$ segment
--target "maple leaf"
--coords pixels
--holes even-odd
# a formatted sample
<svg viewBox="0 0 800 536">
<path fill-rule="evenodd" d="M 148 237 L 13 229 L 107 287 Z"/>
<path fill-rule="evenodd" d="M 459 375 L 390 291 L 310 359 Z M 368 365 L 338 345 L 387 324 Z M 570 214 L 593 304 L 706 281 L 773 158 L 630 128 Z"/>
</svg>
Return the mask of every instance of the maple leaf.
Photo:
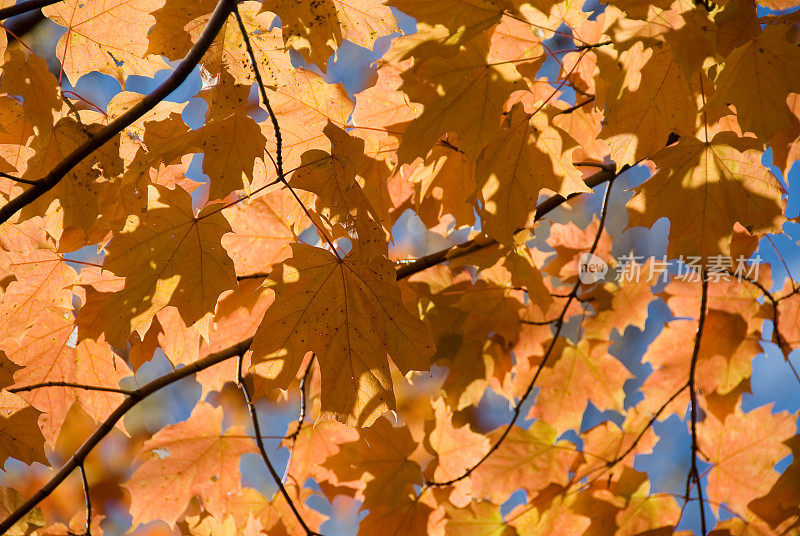
<svg viewBox="0 0 800 536">
<path fill-rule="evenodd" d="M 8 458 L 12 457 L 30 465 L 34 462 L 48 464 L 44 449 L 44 438 L 37 424 L 40 412 L 30 406 L 19 396 L 3 390 L 0 394 L 0 419 L 3 423 L 0 427 L 0 465 L 4 465 Z"/>
<path fill-rule="evenodd" d="M 3 266 L 2 271 L 5 275 L 13 273 L 16 280 L 8 283 L 0 306 L 0 328 L 2 332 L 18 340 L 50 310 L 66 309 L 71 306 L 72 287 L 77 281 L 78 275 L 74 269 L 66 264 L 56 252 L 46 247 L 35 247 L 18 251 L 0 251 L 0 262 Z"/>
<path fill-rule="evenodd" d="M 325 461 L 323 465 L 334 473 L 336 482 L 343 486 L 349 483 L 364 493 L 364 506 L 368 508 L 384 502 L 392 503 L 407 495 L 413 495 L 413 485 L 421 482 L 421 471 L 417 463 L 409 459 L 416 446 L 406 428 L 396 428 L 385 418 L 377 420 L 372 426 L 359 430 L 359 440 L 339 445 L 339 452 Z M 364 482 L 369 482 L 369 486 L 365 488 Z M 365 472 L 370 476 L 363 478 Z"/>
<path fill-rule="evenodd" d="M 566 196 L 573 193 L 589 190 L 581 181 L 580 172 L 574 168 L 562 151 L 563 143 L 562 132 L 548 125 L 547 117 L 543 114 L 527 115 L 518 104 L 511 110 L 504 123 L 504 128 L 490 138 L 476 165 L 476 175 L 483 202 L 483 226 L 487 233 L 507 245 L 513 244 L 513 236 L 516 231 L 532 226 L 540 191 L 544 189 Z"/>
<path fill-rule="evenodd" d="M 283 389 L 299 368 L 302 357 L 308 351 L 315 351 L 319 361 L 322 375 L 322 411 L 350 425 L 367 426 L 394 405 L 386 353 L 402 372 L 427 369 L 435 347 L 428 331 L 418 318 L 409 313 L 401 302 L 393 268 L 385 257 L 356 240 L 350 253 L 343 260 L 327 251 L 302 244 L 292 244 L 293 257 L 272 274 L 276 299 L 265 315 L 253 342 L 254 363 L 269 362 L 261 371 Z"/>
<path fill-rule="evenodd" d="M 734 224 L 738 222 L 752 232 L 779 232 L 783 217 L 782 188 L 770 171 L 761 164 L 761 153 L 744 145 L 743 141 L 722 132 L 709 142 L 683 138 L 676 144 L 661 150 L 652 157 L 658 169 L 657 173 L 636 189 L 636 194 L 628 204 L 631 225 L 651 226 L 660 216 L 670 219 L 670 239 L 666 253 L 672 258 L 696 255 L 704 257 L 729 254 Z"/>
<path fill-rule="evenodd" d="M 224 210 L 223 214 L 230 224 L 233 232 L 222 236 L 222 244 L 235 264 L 237 274 L 243 275 L 267 272 L 274 266 L 291 256 L 291 243 L 297 240 L 298 232 L 308 226 L 308 220 L 302 213 L 295 200 L 287 189 L 281 189 L 245 202 L 238 203 Z"/>
<path fill-rule="evenodd" d="M 43 514 L 40 508 L 34 508 L 19 521 L 12 526 L 8 531 L 9 536 L 27 536 L 45 525 Z M 0 487 L 0 514 L 6 516 L 17 509 L 25 501 L 19 492 L 13 489 L 6 487 Z"/>
<path fill-rule="evenodd" d="M 162 59 L 147 54 L 147 41 L 143 38 L 153 21 L 149 13 L 162 5 L 163 0 L 148 0 L 144 2 L 133 2 L 129 0 L 68 0 L 44 8 L 43 13 L 56 23 L 67 28 L 56 46 L 56 55 L 61 60 L 62 70 L 74 83 L 84 74 L 95 71 L 113 76 L 123 83 L 130 74 L 151 76 L 165 65 Z M 121 32 L 130 37 L 121 47 L 117 38 Z"/>
<path fill-rule="evenodd" d="M 536 403 L 531 410 L 531 415 L 542 419 L 556 428 L 559 432 L 580 427 L 581 417 L 589 401 L 601 411 L 612 410 L 622 412 L 624 399 L 623 384 L 632 376 L 622 363 L 608 353 L 608 343 L 604 342 L 583 340 L 576 345 L 565 347 L 561 355 L 553 365 L 544 369 L 539 384 L 541 391 Z"/>
<path fill-rule="evenodd" d="M 568 482 L 568 469 L 575 459 L 576 455 L 568 441 L 558 441 L 556 429 L 543 421 L 536 421 L 528 430 L 514 426 L 496 452 L 471 474 L 473 494 L 488 498 L 495 503 L 502 503 L 515 491 L 521 488 L 533 494 L 545 488 L 552 483 L 564 485 Z M 492 444 L 496 443 L 495 438 L 499 438 L 503 430 L 498 429 L 489 434 Z"/>
<path fill-rule="evenodd" d="M 584 325 L 584 336 L 591 339 L 608 340 L 612 330 L 616 329 L 619 334 L 623 334 L 628 326 L 634 326 L 643 332 L 647 318 L 648 306 L 654 298 L 651 287 L 654 282 L 646 279 L 639 281 L 626 281 L 619 288 L 608 283 L 603 286 L 603 291 L 611 291 L 607 294 L 596 292 L 593 306 L 597 312 L 596 316 L 587 319 Z M 643 272 L 647 271 L 648 267 L 642 267 Z"/>
<path fill-rule="evenodd" d="M 147 36 L 149 53 L 162 55 L 172 60 L 183 58 L 197 39 L 205 26 L 217 2 L 206 0 L 191 3 L 169 0 L 152 13 L 155 23 Z M 256 58 L 256 62 L 264 83 L 271 87 L 287 83 L 294 69 L 283 46 L 283 38 L 279 29 L 270 29 L 274 20 L 274 15 L 258 12 L 262 5 L 257 2 L 242 2 L 238 8 Z M 229 20 L 210 51 L 203 60 L 203 66 L 212 76 L 228 72 L 237 83 L 252 83 L 255 79 L 245 43 L 239 28 L 234 20 Z"/>
<path fill-rule="evenodd" d="M 800 293 L 794 293 L 794 294 L 782 300 L 777 304 L 778 322 L 776 328 L 776 334 L 782 344 L 782 348 L 787 357 L 791 351 L 800 346 Z"/>
<path fill-rule="evenodd" d="M 505 9 L 513 10 L 512 2 L 505 0 L 448 0 L 437 2 L 431 2 L 424 0 L 389 0 L 388 4 L 415 18 L 418 23 L 428 27 L 445 26 L 450 34 L 447 40 L 448 44 L 463 43 L 479 35 L 499 22 Z"/>
<path fill-rule="evenodd" d="M 795 423 L 797 416 L 784 412 L 773 414 L 770 405 L 766 405 L 745 414 L 739 407 L 722 421 L 710 415 L 698 428 L 698 446 L 714 466 L 708 474 L 708 496 L 711 501 L 723 502 L 738 510 L 743 510 L 750 501 L 767 493 L 780 476 L 773 469 L 774 465 L 792 452 L 783 442 L 792 436 L 796 430 Z"/>
<path fill-rule="evenodd" d="M 434 429 L 429 435 L 431 446 L 438 456 L 436 467 L 433 474 L 433 480 L 440 482 L 448 481 L 461 476 L 484 456 L 489 451 L 490 445 L 489 439 L 484 435 L 472 431 L 469 423 L 457 428 L 452 423 L 453 413 L 444 400 L 440 399 L 433 403 L 436 425 Z M 456 483 L 456 486 L 469 486 L 469 482 L 463 481 L 463 483 Z"/>
<path fill-rule="evenodd" d="M 526 88 L 513 65 L 502 63 L 489 65 L 486 58 L 489 46 L 488 39 L 480 37 L 471 41 L 454 58 L 431 57 L 402 73 L 403 83 L 400 89 L 413 101 L 424 105 L 421 114 L 407 125 L 398 152 L 399 163 L 410 163 L 417 157 L 424 157 L 441 136 L 449 132 L 458 134 L 457 147 L 474 159 L 479 150 L 500 128 L 500 120 L 504 104 L 513 91 Z"/>
<path fill-rule="evenodd" d="M 447 512 L 447 519 L 444 533 L 448 536 L 514 536 L 518 533 L 513 527 L 505 523 L 498 506 L 488 502 L 472 502 L 465 508 L 448 507 Z"/>
<path fill-rule="evenodd" d="M 677 62 L 670 48 L 665 46 L 644 50 L 636 46 L 626 52 L 629 63 L 639 64 L 639 70 L 632 64 L 610 89 L 606 97 L 605 116 L 603 128 L 599 135 L 607 141 L 611 149 L 611 157 L 618 166 L 631 165 L 654 154 L 666 145 L 670 135 L 691 135 L 694 131 L 697 109 L 690 81 Z"/>
<path fill-rule="evenodd" d="M 329 122 L 341 127 L 347 123 L 348 118 L 353 110 L 353 104 L 342 84 L 329 84 L 320 75 L 298 67 L 293 73 L 291 82 L 267 92 L 274 111 L 279 119 L 285 168 L 292 169 L 300 164 L 302 154 L 311 149 L 330 150 L 330 143 L 323 131 Z M 272 154 L 276 154 L 276 138 L 271 125 L 261 127 L 267 130 L 268 149 Z"/>
<path fill-rule="evenodd" d="M 318 150 L 310 150 L 303 154 L 300 168 L 292 176 L 290 185 L 317 194 L 315 210 L 331 224 L 344 223 L 349 228 L 370 217 L 380 222 L 379 217 L 356 180 L 356 174 L 364 157 L 364 142 L 359 138 L 353 137 L 329 121 L 323 131 L 331 142 L 331 154 Z"/>
<path fill-rule="evenodd" d="M 32 327 L 19 342 L 9 338 L 0 343 L 0 347 L 12 361 L 21 367 L 14 375 L 15 386 L 19 387 L 48 382 L 66 382 L 111 387 L 118 386 L 120 380 L 130 374 L 128 368 L 104 341 L 88 340 L 78 341 L 78 329 L 70 312 L 65 310 L 52 310 Z M 108 392 L 102 393 L 56 386 L 35 390 L 19 395 L 43 413 L 38 421 L 47 440 L 53 446 L 72 404 L 77 401 L 97 421 L 104 419 L 108 414 L 123 398 L 119 393 Z"/>
<path fill-rule="evenodd" d="M 325 71 L 328 59 L 336 50 L 344 39 L 371 50 L 378 37 L 399 31 L 390 9 L 378 0 L 301 0 L 277 0 L 267 8 L 279 16 L 282 22 L 284 35 L 287 45 L 299 51 L 307 62 L 315 64 Z"/>
<path fill-rule="evenodd" d="M 735 106 L 739 123 L 744 131 L 754 132 L 760 139 L 768 140 L 779 129 L 788 126 L 793 119 L 791 112 L 786 103 L 788 92 L 800 93 L 800 77 L 797 73 L 797 67 L 800 63 L 800 50 L 786 40 L 787 28 L 782 25 L 774 25 L 767 28 L 747 43 L 735 49 L 725 60 L 725 66 L 719 73 L 714 101 Z"/>
<path fill-rule="evenodd" d="M 234 425 L 221 434 L 222 409 L 201 401 L 195 407 L 187 421 L 165 427 L 144 443 L 142 450 L 143 463 L 136 469 L 125 484 L 131 496 L 131 510 L 134 526 L 161 518 L 172 527 L 187 507 L 191 498 L 196 495 L 201 497 L 205 505 L 213 511 L 215 507 L 224 504 L 226 493 L 240 489 L 239 459 L 242 454 L 256 451 L 256 444 L 244 435 L 244 428 Z"/>
<path fill-rule="evenodd" d="M 579 536 L 585 532 L 591 522 L 589 517 L 575 513 L 572 508 L 576 498 L 575 494 L 564 493 L 565 489 L 556 485 L 551 485 L 535 497 L 528 504 L 515 507 L 509 514 L 509 524 L 515 528 L 520 536 L 542 536 L 546 535 L 563 536 Z"/>
<path fill-rule="evenodd" d="M 221 238 L 231 228 L 217 208 L 210 206 L 196 215 L 192 212 L 190 195 L 181 189 L 170 190 L 157 186 L 148 186 L 148 211 L 142 216 L 129 216 L 124 229 L 113 237 L 106 247 L 107 255 L 104 268 L 125 279 L 124 290 L 114 293 L 99 293 L 89 288 L 87 304 L 79 311 L 78 320 L 82 337 L 94 337 L 100 332 L 106 333 L 106 339 L 116 346 L 122 346 L 132 330 L 144 332 L 157 312 L 169 304 L 177 307 L 187 324 L 192 324 L 205 314 L 212 311 L 219 295 L 235 285 L 234 265 L 220 244 Z"/>
</svg>

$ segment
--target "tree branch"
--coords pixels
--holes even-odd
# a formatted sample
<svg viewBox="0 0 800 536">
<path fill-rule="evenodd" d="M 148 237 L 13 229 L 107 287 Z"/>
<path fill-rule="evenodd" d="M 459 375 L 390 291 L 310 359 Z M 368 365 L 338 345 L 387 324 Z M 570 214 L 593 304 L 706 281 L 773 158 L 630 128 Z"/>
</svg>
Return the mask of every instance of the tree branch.
<svg viewBox="0 0 800 536">
<path fill-rule="evenodd" d="M 56 165 L 48 174 L 0 209 L 0 224 L 4 223 L 20 210 L 34 201 L 56 186 L 74 167 L 99 148 L 148 112 L 180 86 L 194 69 L 213 42 L 226 20 L 228 15 L 235 5 L 235 0 L 220 0 L 201 35 L 180 64 L 167 79 L 152 92 L 146 96 L 129 110 L 84 142 Z"/>
<path fill-rule="evenodd" d="M 257 83 L 262 100 L 267 110 L 271 120 L 276 139 L 276 161 L 275 163 L 279 181 L 283 183 L 287 188 L 313 224 L 322 238 L 327 242 L 333 254 L 341 260 L 341 258 L 327 232 L 319 226 L 293 188 L 288 182 L 283 168 L 282 145 L 282 136 L 278 120 L 269 100 L 265 85 L 261 76 L 249 36 L 237 7 L 234 5 L 233 12 L 242 36 L 252 67 Z"/>
<path fill-rule="evenodd" d="M 256 442 L 261 456 L 271 476 L 278 487 L 281 494 L 287 502 L 292 512 L 308 536 L 319 536 L 308 527 L 299 511 L 291 498 L 275 468 L 269 458 L 261 435 L 256 408 L 254 403 L 251 398 L 242 373 L 242 368 L 243 358 L 239 354 L 237 366 L 237 383 L 244 396 L 244 400 L 248 409 L 250 415 Z"/>
<path fill-rule="evenodd" d="M 253 341 L 251 337 L 235 345 L 205 357 L 184 367 L 177 369 L 158 378 L 131 392 L 129 396 L 106 418 L 89 438 L 88 437 L 68 461 L 32 496 L 0 523 L 0 534 L 6 533 L 9 529 L 43 500 L 77 468 L 82 464 L 87 456 L 102 439 L 111 432 L 118 421 L 131 409 L 147 397 L 162 388 L 188 376 L 231 358 L 242 354 L 248 350 Z"/>
<path fill-rule="evenodd" d="M 532 392 L 537 380 L 551 356 L 559 337 L 564 324 L 564 320 L 572 302 L 577 297 L 581 284 L 580 278 L 578 279 L 568 296 L 565 304 L 558 318 L 554 321 L 556 329 L 541 362 L 528 385 L 524 393 L 516 404 L 511 418 L 498 439 L 485 455 L 458 477 L 445 481 L 427 481 L 426 486 L 444 486 L 451 485 L 466 478 L 499 449 L 502 443 L 508 435 L 520 416 L 522 408 Z M 609 182 L 603 198 L 600 221 L 596 235 L 589 252 L 591 255 L 595 252 L 604 229 L 609 201 L 614 176 L 608 178 Z M 537 210 L 537 218 L 540 211 Z"/>
<path fill-rule="evenodd" d="M 0 20 L 2 20 L 18 15 L 39 9 L 59 2 L 63 0 L 28 0 L 28 1 L 4 8 L 0 10 Z"/>
<path fill-rule="evenodd" d="M 688 386 L 690 393 L 691 454 L 691 468 L 687 476 L 685 498 L 689 499 L 692 481 L 696 484 L 699 504 L 702 536 L 707 534 L 702 485 L 697 465 L 697 453 L 699 449 L 697 438 L 697 398 L 695 382 L 696 369 L 703 330 L 705 322 L 708 297 L 708 280 L 706 271 L 704 268 L 701 273 L 702 283 L 701 305 L 699 314 L 697 334 L 695 338 L 690 367 Z"/>
<path fill-rule="evenodd" d="M 483 249 L 496 245 L 498 241 L 484 236 L 479 236 L 472 239 L 439 251 L 421 257 L 410 263 L 404 264 L 397 269 L 397 280 L 404 279 L 424 270 L 452 259 L 458 258 Z M 547 214 L 564 203 L 569 199 L 581 193 L 574 193 L 565 198 L 557 194 L 550 197 L 538 205 L 535 216 L 535 221 L 539 221 Z M 614 179 L 619 173 L 615 172 L 610 166 L 602 166 L 603 169 L 587 178 L 584 183 L 592 188 Z"/>
<path fill-rule="evenodd" d="M 293 442 L 295 441 L 304 423 L 307 409 L 306 406 L 306 383 L 311 371 L 316 356 L 313 352 L 311 358 L 308 363 L 303 374 L 299 387 L 300 391 L 300 406 L 298 419 L 296 420 L 297 426 L 296 430 L 287 436 L 285 437 Z"/>
<path fill-rule="evenodd" d="M 19 183 L 31 185 L 34 185 L 38 182 L 32 180 L 20 178 L 4 172 L 0 172 L 0 177 L 8 179 Z"/>
<path fill-rule="evenodd" d="M 82 462 L 79 466 L 80 473 L 82 481 L 82 485 L 84 493 L 86 514 L 86 523 L 85 536 L 91 536 L 92 507 L 90 498 L 89 487 L 84 464 Z"/>
<path fill-rule="evenodd" d="M 8 388 L 7 391 L 12 393 L 27 392 L 42 388 L 55 387 L 63 387 L 94 391 L 118 393 L 126 395 L 131 395 L 134 391 L 128 389 L 112 387 L 87 385 L 72 382 L 58 381 L 50 381 L 41 383 Z"/>
</svg>

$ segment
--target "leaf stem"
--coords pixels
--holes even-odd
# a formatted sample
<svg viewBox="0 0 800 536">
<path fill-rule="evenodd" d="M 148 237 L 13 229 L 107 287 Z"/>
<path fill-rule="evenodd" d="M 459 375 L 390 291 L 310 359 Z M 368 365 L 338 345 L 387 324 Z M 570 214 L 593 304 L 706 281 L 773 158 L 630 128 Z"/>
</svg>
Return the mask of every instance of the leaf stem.
<svg viewBox="0 0 800 536">
<path fill-rule="evenodd" d="M 92 507 L 89 490 L 89 486 L 86 474 L 84 463 L 79 464 L 80 475 L 82 480 L 82 485 L 84 493 L 86 514 L 85 523 L 86 523 L 85 536 L 91 536 Z"/>
</svg>

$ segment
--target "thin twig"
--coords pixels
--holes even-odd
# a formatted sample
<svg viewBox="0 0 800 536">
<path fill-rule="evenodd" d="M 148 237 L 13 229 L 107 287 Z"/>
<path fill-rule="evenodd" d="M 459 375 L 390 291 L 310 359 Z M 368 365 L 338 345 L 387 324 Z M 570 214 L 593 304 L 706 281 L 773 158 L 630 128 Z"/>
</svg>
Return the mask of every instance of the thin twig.
<svg viewBox="0 0 800 536">
<path fill-rule="evenodd" d="M 94 391 L 118 393 L 129 396 L 135 391 L 127 389 L 112 387 L 88 385 L 71 382 L 61 381 L 49 381 L 40 383 L 15 387 L 6 389 L 7 391 L 12 393 L 27 392 L 42 388 L 57 387 L 63 387 Z"/>
<path fill-rule="evenodd" d="M 250 279 L 260 279 L 265 278 L 269 276 L 269 273 L 265 272 L 258 272 L 254 273 L 244 275 L 238 276 L 236 277 L 237 281 L 240 281 Z"/>
<path fill-rule="evenodd" d="M 307 208 L 299 197 L 292 186 L 288 182 L 283 167 L 282 144 L 282 136 L 280 126 L 276 115 L 272 107 L 266 91 L 266 87 L 261 76 L 257 61 L 252 46 L 250 39 L 240 14 L 236 5 L 233 5 L 233 12 L 243 39 L 249 57 L 260 94 L 271 120 L 276 140 L 276 169 L 279 181 L 285 185 L 322 237 L 328 244 L 335 256 L 341 260 L 341 258 L 327 232 L 319 227 Z"/>
<path fill-rule="evenodd" d="M 73 455 L 35 494 L 22 504 L 0 523 L 0 534 L 4 534 L 29 512 L 48 496 L 77 468 L 82 464 L 87 456 L 102 439 L 111 432 L 118 421 L 140 402 L 158 390 L 179 380 L 231 358 L 242 354 L 248 350 L 253 341 L 251 337 L 228 348 L 209 355 L 199 360 L 164 375 L 131 392 L 127 398 L 106 418 L 89 438 L 85 440 Z"/>
<path fill-rule="evenodd" d="M 126 112 L 84 142 L 56 165 L 50 172 L 21 194 L 10 201 L 0 209 L 0 224 L 7 221 L 22 208 L 30 204 L 56 186 L 75 166 L 136 121 L 142 117 L 181 85 L 198 64 L 215 39 L 225 22 L 229 13 L 235 5 L 235 0 L 220 0 L 201 35 L 180 64 L 165 81 Z"/>
<path fill-rule="evenodd" d="M 595 97 L 591 95 L 591 97 L 566 109 L 560 111 L 555 115 L 562 115 L 571 113 L 581 108 L 586 105 L 591 103 L 595 101 Z"/>
<path fill-rule="evenodd" d="M 699 449 L 697 437 L 697 397 L 695 381 L 696 369 L 705 321 L 708 298 L 708 280 L 706 271 L 704 268 L 701 275 L 702 281 L 702 289 L 700 311 L 698 321 L 698 327 L 691 359 L 688 383 L 688 387 L 690 391 L 690 415 L 691 437 L 691 468 L 687 476 L 685 498 L 689 499 L 692 482 L 696 483 L 700 510 L 702 536 L 707 535 L 702 485 L 697 465 L 697 453 Z"/>
<path fill-rule="evenodd" d="M 666 400 L 651 418 L 648 422 L 646 426 L 642 429 L 633 442 L 627 449 L 612 460 L 608 461 L 606 464 L 609 469 L 621 461 L 632 452 L 647 432 L 658 419 L 665 409 L 685 390 L 689 387 L 688 383 L 685 384 Z"/>
<path fill-rule="evenodd" d="M 591 44 L 587 44 L 577 45 L 575 48 L 579 51 L 587 50 L 613 44 L 613 42 L 609 40 L 607 41 Z"/>
<path fill-rule="evenodd" d="M 550 325 L 558 321 L 557 317 L 556 319 L 540 321 L 534 321 L 523 319 L 519 319 L 520 323 L 527 325 L 531 325 L 540 326 Z"/>
<path fill-rule="evenodd" d="M 22 178 L 14 176 L 4 172 L 0 172 L 0 177 L 2 177 L 19 183 L 31 185 L 34 185 L 38 182 L 36 181 Z"/>
<path fill-rule="evenodd" d="M 270 474 L 294 515 L 308 536 L 314 536 L 318 534 L 311 530 L 307 525 L 294 503 L 276 470 L 269 458 L 263 441 L 261 435 L 256 408 L 254 403 L 251 399 L 247 386 L 242 373 L 243 361 L 243 355 L 239 355 L 237 365 L 237 382 L 242 393 L 251 418 L 255 439 L 261 456 Z"/>
<path fill-rule="evenodd" d="M 91 531 L 92 509 L 88 482 L 84 465 L 82 462 L 79 467 L 82 483 L 84 493 L 86 514 L 86 525 L 85 536 L 91 536 Z"/>
<path fill-rule="evenodd" d="M 444 481 L 427 481 L 426 486 L 436 487 L 452 485 L 468 477 L 479 467 L 495 452 L 499 449 L 505 439 L 513 428 L 521 413 L 523 406 L 532 393 L 537 380 L 550 358 L 560 335 L 568 311 L 572 302 L 577 296 L 582 282 L 578 280 L 573 287 L 563 308 L 558 318 L 554 321 L 556 328 L 552 338 L 534 375 L 523 394 L 517 402 L 514 408 L 512 417 L 505 427 L 497 440 L 490 448 L 484 456 L 457 477 Z M 603 198 L 601 209 L 601 215 L 598 230 L 593 243 L 589 251 L 590 255 L 596 251 L 605 223 L 613 181 L 610 180 Z"/>
<path fill-rule="evenodd" d="M 313 352 L 300 381 L 299 391 L 300 389 L 300 403 L 298 419 L 296 421 L 297 429 L 286 437 L 293 442 L 293 444 L 300 432 L 305 420 L 307 410 L 306 403 L 306 385 L 308 377 L 310 374 L 316 356 Z"/>
</svg>

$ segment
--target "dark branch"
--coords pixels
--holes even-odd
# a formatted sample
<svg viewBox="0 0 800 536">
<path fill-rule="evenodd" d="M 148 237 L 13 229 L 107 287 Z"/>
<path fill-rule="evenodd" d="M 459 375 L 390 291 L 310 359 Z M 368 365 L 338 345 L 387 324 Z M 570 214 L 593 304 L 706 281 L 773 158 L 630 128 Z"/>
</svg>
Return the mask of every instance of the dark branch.
<svg viewBox="0 0 800 536">
<path fill-rule="evenodd" d="M 573 112 L 588 104 L 593 103 L 596 97 L 592 96 L 591 97 L 564 110 L 559 111 L 556 115 L 568 114 Z"/>
<path fill-rule="evenodd" d="M 265 278 L 269 276 L 269 273 L 262 272 L 259 272 L 255 273 L 238 276 L 237 277 L 237 281 L 240 281 L 250 279 L 260 279 Z"/>
<path fill-rule="evenodd" d="M 234 5 L 233 12 L 242 36 L 253 70 L 262 100 L 268 112 L 272 124 L 276 139 L 276 159 L 275 164 L 278 175 L 278 180 L 285 185 L 305 213 L 307 217 L 311 220 L 318 232 L 329 245 L 333 254 L 341 260 L 340 256 L 335 247 L 333 241 L 323 229 L 316 223 L 316 219 L 312 217 L 309 211 L 295 191 L 293 187 L 288 183 L 283 167 L 282 146 L 282 135 L 278 120 L 269 100 L 265 85 L 261 76 L 251 42 L 237 7 Z"/>
<path fill-rule="evenodd" d="M 256 408 L 254 402 L 252 401 L 242 373 L 242 364 L 243 360 L 242 355 L 239 355 L 237 366 L 237 382 L 239 387 L 243 394 L 244 400 L 249 412 L 254 432 L 255 439 L 261 456 L 271 476 L 278 487 L 280 492 L 286 501 L 292 512 L 308 536 L 318 535 L 308 527 L 289 494 L 274 466 L 269 458 L 261 435 Z"/>
<path fill-rule="evenodd" d="M 696 369 L 703 330 L 705 322 L 708 297 L 708 278 L 704 268 L 702 274 L 702 291 L 697 333 L 691 358 L 688 385 L 690 392 L 691 453 L 691 468 L 687 476 L 685 497 L 687 501 L 690 495 L 692 481 L 696 484 L 699 504 L 702 536 L 707 534 L 702 485 L 697 464 L 698 443 L 697 438 L 697 397 L 695 381 L 696 377 Z"/>
<path fill-rule="evenodd" d="M 36 181 L 20 178 L 9 174 L 4 172 L 0 172 L 0 177 L 8 179 L 19 183 L 31 185 L 35 185 Z"/>
<path fill-rule="evenodd" d="M 130 396 L 134 391 L 127 389 L 111 387 L 87 385 L 72 382 L 58 381 L 49 381 L 36 384 L 8 388 L 7 391 L 12 393 L 27 392 L 41 388 L 58 387 L 63 387 L 94 391 L 118 393 Z"/>
<path fill-rule="evenodd" d="M 613 44 L 613 42 L 609 40 L 610 41 L 599 42 L 601 43 L 587 44 L 578 45 L 575 47 L 578 51 L 582 51 L 600 47 L 602 46 L 611 45 Z"/>
<path fill-rule="evenodd" d="M 398 280 L 404 279 L 424 270 L 452 259 L 458 258 L 497 244 L 496 240 L 484 236 L 480 236 L 456 245 L 421 257 L 415 261 L 401 266 L 396 271 Z M 541 203 L 536 209 L 535 221 L 539 221 L 547 214 L 560 206 L 570 198 L 581 193 L 575 193 L 566 198 L 557 194 L 550 197 Z M 589 177 L 585 181 L 586 185 L 593 188 L 613 179 L 619 174 L 609 167 L 603 167 L 603 169 Z"/>
<path fill-rule="evenodd" d="M 308 363 L 303 374 L 299 387 L 300 391 L 300 402 L 299 415 L 296 422 L 297 426 L 296 430 L 287 436 L 286 438 L 295 441 L 304 423 L 307 409 L 306 406 L 306 383 L 314 362 L 316 355 L 312 353 L 311 358 Z"/>
<path fill-rule="evenodd" d="M 36 200 L 54 187 L 79 163 L 149 111 L 181 85 L 197 65 L 218 34 L 235 4 L 234 0 L 220 0 L 200 37 L 181 63 L 164 82 L 130 109 L 83 143 L 54 167 L 51 171 L 32 186 L 0 209 L 0 224 L 6 222 L 18 211 Z"/>
<path fill-rule="evenodd" d="M 663 412 L 689 385 L 685 384 L 671 396 L 667 399 L 651 418 L 646 425 L 640 432 L 629 447 L 615 458 L 607 462 L 607 466 L 609 469 L 621 461 L 632 452 L 647 432 L 658 419 Z"/>
<path fill-rule="evenodd" d="M 85 536 L 91 536 L 91 531 L 92 509 L 88 482 L 84 465 L 82 462 L 79 466 L 80 473 L 82 481 L 82 485 L 84 493 L 86 514 L 86 523 Z"/>
<path fill-rule="evenodd" d="M 0 10 L 0 20 L 2 20 L 18 15 L 43 8 L 45 7 L 59 2 L 63 0 L 29 0 L 29 1 L 21 3 L 1 9 Z"/>
<path fill-rule="evenodd" d="M 10 528 L 48 496 L 77 468 L 82 464 L 87 456 L 102 439 L 111 432 L 118 421 L 131 409 L 150 395 L 164 387 L 184 378 L 231 358 L 242 354 L 247 351 L 252 343 L 252 337 L 233 346 L 205 357 L 191 364 L 164 375 L 131 392 L 127 398 L 106 418 L 89 438 L 88 437 L 68 461 L 32 496 L 0 523 L 0 534 L 6 533 Z"/>
<path fill-rule="evenodd" d="M 427 486 L 444 486 L 451 485 L 468 477 L 495 452 L 497 451 L 514 426 L 520 415 L 523 406 L 532 393 L 537 380 L 550 358 L 560 335 L 568 311 L 572 302 L 577 296 L 582 282 L 578 280 L 573 287 L 563 308 L 558 318 L 554 321 L 556 329 L 545 353 L 534 375 L 523 394 L 515 406 L 512 417 L 497 440 L 485 455 L 458 477 L 445 481 L 438 482 L 434 481 L 427 481 Z M 612 176 L 604 194 L 599 225 L 594 241 L 589 251 L 590 255 L 595 252 L 604 228 L 611 190 L 613 183 Z M 537 209 L 537 217 L 539 213 Z"/>
</svg>

